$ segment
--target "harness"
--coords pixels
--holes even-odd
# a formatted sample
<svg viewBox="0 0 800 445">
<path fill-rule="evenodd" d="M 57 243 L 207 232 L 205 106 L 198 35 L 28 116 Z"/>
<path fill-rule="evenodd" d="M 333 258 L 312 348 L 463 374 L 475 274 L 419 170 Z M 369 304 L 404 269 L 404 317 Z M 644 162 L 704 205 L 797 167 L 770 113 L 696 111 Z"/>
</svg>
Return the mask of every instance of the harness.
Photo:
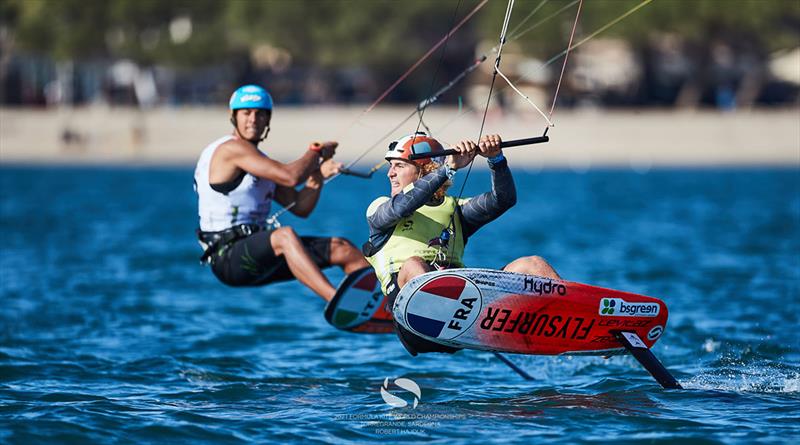
<svg viewBox="0 0 800 445">
<path fill-rule="evenodd" d="M 214 252 L 222 253 L 230 244 L 240 239 L 245 238 L 255 233 L 266 230 L 266 228 L 255 224 L 238 224 L 222 231 L 212 232 L 204 232 L 197 228 L 196 232 L 199 244 L 205 250 L 200 258 L 200 264 L 212 264 Z"/>
<path fill-rule="evenodd" d="M 449 242 L 451 237 L 454 233 L 454 230 L 449 227 L 445 227 L 442 231 L 438 238 L 431 239 L 428 243 L 428 247 L 434 247 L 437 249 L 436 256 L 428 263 L 436 270 L 440 270 L 447 269 L 450 265 L 450 261 L 448 253 L 450 247 Z"/>
</svg>

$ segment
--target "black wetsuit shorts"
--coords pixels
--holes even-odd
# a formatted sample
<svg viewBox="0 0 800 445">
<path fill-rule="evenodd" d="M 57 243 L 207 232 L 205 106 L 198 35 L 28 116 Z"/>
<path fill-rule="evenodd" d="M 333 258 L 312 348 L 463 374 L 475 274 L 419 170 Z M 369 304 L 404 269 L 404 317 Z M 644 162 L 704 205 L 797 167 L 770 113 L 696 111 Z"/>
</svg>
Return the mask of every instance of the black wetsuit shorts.
<svg viewBox="0 0 800 445">
<path fill-rule="evenodd" d="M 211 255 L 211 268 L 216 277 L 225 284 L 236 287 L 249 286 L 259 286 L 271 283 L 295 279 L 283 255 L 276 255 L 272 248 L 270 240 L 271 231 L 260 231 L 234 241 Z M 330 268 L 330 253 L 331 237 L 300 237 L 303 245 L 316 265 L 321 269 Z"/>
</svg>

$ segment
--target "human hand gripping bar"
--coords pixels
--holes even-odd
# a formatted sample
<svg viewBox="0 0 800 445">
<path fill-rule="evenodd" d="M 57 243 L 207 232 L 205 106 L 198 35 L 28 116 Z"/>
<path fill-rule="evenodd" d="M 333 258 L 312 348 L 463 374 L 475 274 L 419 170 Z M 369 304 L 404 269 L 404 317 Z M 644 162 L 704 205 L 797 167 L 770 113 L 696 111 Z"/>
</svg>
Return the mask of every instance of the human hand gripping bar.
<svg viewBox="0 0 800 445">
<path fill-rule="evenodd" d="M 519 146 L 530 145 L 548 142 L 550 138 L 547 136 L 537 136 L 539 137 L 534 137 L 500 142 L 500 148 L 507 148 Z M 441 152 L 434 152 L 414 154 L 410 155 L 408 159 L 413 160 L 424 159 L 426 158 L 437 157 L 450 155 L 459 153 L 454 149 L 448 149 Z"/>
<path fill-rule="evenodd" d="M 550 138 L 545 135 L 543 136 L 506 141 L 501 142 L 500 147 L 505 148 L 543 143 L 548 142 Z M 442 152 L 413 154 L 409 156 L 409 160 L 414 160 L 434 157 L 445 156 L 458 153 L 455 149 L 447 149 Z M 341 174 L 354 176 L 367 179 L 371 178 L 375 170 L 375 167 L 368 173 L 364 173 L 351 170 L 347 168 L 342 168 L 340 171 Z"/>
</svg>

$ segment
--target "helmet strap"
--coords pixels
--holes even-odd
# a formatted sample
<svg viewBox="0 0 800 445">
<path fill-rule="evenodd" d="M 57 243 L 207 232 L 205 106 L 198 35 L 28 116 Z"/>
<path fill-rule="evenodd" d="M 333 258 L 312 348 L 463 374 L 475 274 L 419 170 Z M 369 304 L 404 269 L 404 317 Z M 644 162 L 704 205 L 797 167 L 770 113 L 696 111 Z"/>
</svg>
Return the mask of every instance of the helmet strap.
<svg viewBox="0 0 800 445">
<path fill-rule="evenodd" d="M 234 131 L 235 133 L 239 138 L 244 139 L 238 129 L 236 117 L 236 110 L 231 110 L 231 114 L 229 120 L 233 127 L 234 127 Z"/>
<path fill-rule="evenodd" d="M 259 142 L 264 141 L 267 137 L 269 133 L 270 129 L 270 127 L 271 126 L 267 125 L 262 136 L 258 141 Z"/>
</svg>

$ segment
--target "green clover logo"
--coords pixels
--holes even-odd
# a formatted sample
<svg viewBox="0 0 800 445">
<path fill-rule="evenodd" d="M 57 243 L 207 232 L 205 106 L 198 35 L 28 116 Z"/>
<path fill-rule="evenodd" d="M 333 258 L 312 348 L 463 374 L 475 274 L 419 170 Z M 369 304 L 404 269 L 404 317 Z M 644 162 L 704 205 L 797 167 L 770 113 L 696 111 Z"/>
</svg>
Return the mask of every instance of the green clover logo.
<svg viewBox="0 0 800 445">
<path fill-rule="evenodd" d="M 602 299 L 603 307 L 601 311 L 601 314 L 606 315 L 610 315 L 614 314 L 615 309 L 614 309 L 616 301 L 609 299 L 605 298 L 603 300 Z"/>
</svg>

